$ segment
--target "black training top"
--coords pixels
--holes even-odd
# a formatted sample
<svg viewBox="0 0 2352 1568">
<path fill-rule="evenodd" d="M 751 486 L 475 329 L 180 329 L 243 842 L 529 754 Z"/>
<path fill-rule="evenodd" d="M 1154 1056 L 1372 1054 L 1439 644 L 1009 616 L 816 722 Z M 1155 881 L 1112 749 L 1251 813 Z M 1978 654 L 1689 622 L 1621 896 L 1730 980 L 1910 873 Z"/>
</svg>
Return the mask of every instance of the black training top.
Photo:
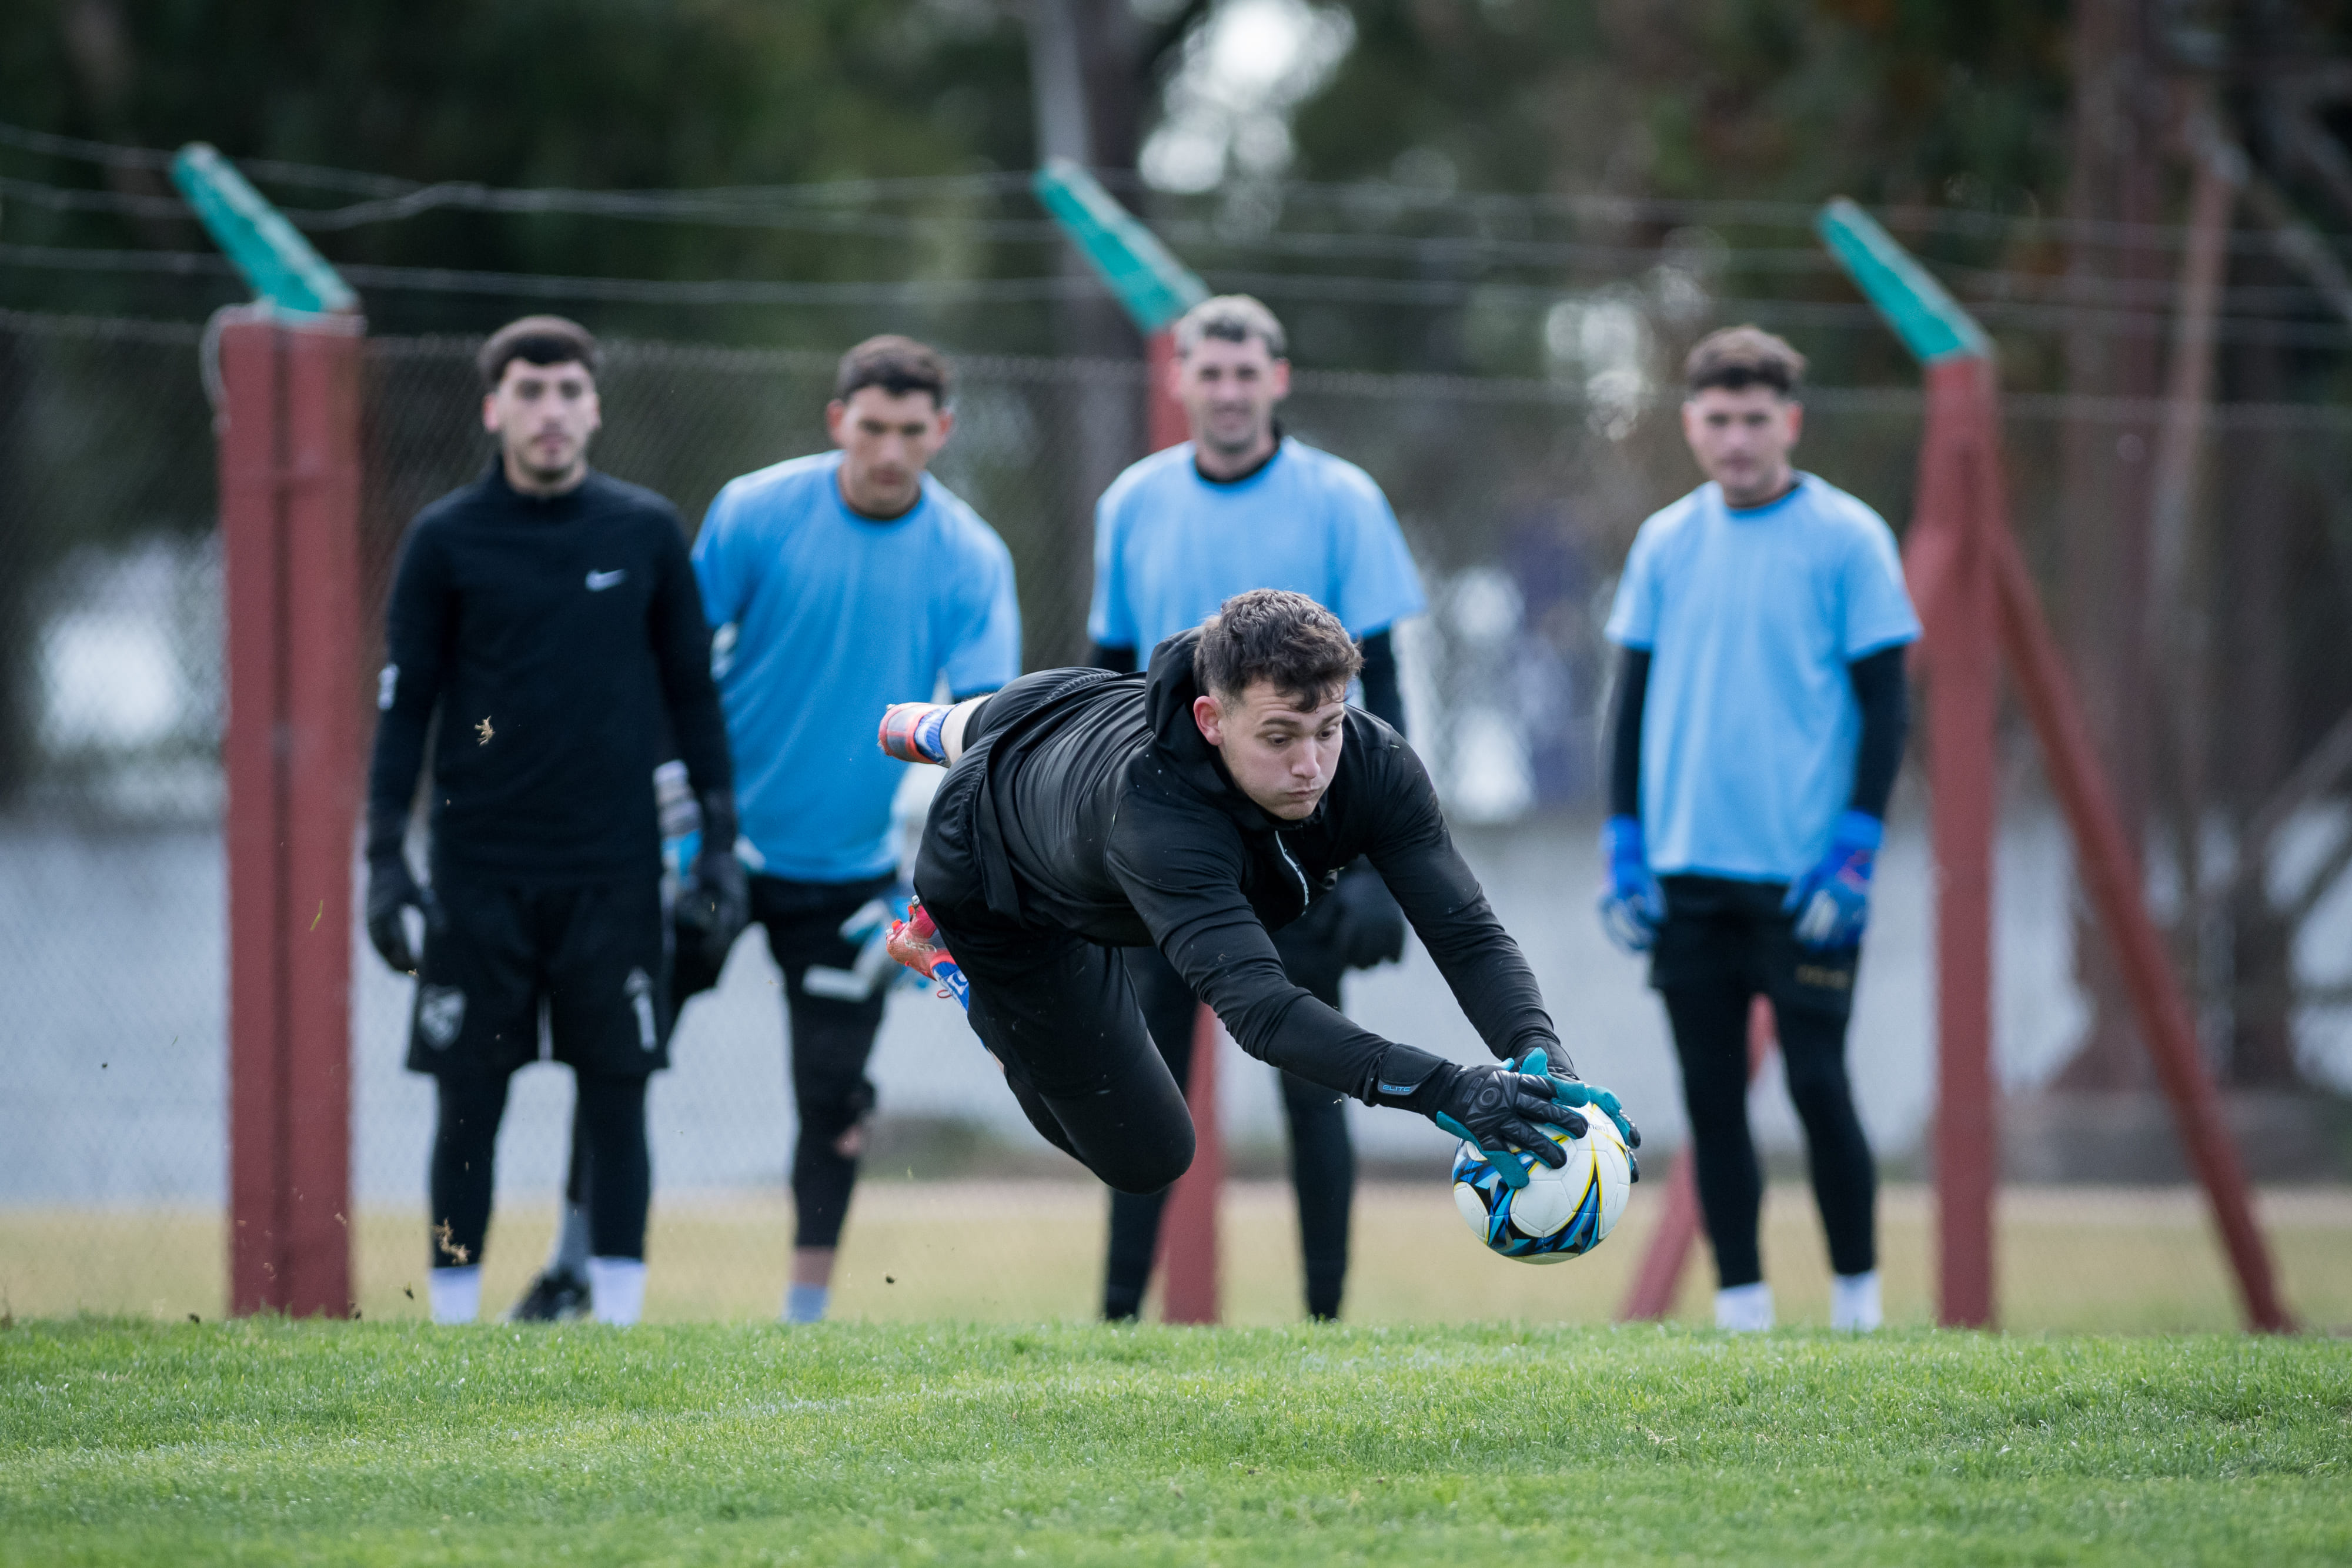
<svg viewBox="0 0 2352 1568">
<path fill-rule="evenodd" d="M 387 664 L 379 681 L 380 718 L 370 777 L 370 858 L 397 849 L 436 707 L 442 718 L 434 754 L 431 806 L 435 867 L 537 882 L 576 882 L 655 871 L 660 852 L 652 776 L 672 734 L 697 793 L 731 788 L 723 718 L 709 671 L 710 637 L 677 512 L 662 497 L 592 470 L 580 486 L 555 497 L 516 492 L 495 459 L 482 477 L 421 511 L 405 540 L 387 610 Z"/>
<path fill-rule="evenodd" d="M 1312 817 L 1280 823 L 1243 795 L 1195 725 L 1194 630 L 1160 643 L 1143 675 L 1058 671 L 1066 689 L 991 734 L 985 708 L 976 717 L 983 737 L 957 766 L 985 769 L 971 823 L 982 888 L 996 917 L 1065 929 L 1106 946 L 1157 945 L 1248 1052 L 1318 1084 L 1370 1100 L 1387 1040 L 1358 1026 L 1289 980 L 1267 932 L 1295 920 L 1360 856 L 1368 856 L 1429 950 L 1475 1029 L 1497 1058 L 1541 1045 L 1565 1063 L 1532 973 L 1454 846 L 1425 768 L 1395 729 L 1361 709 L 1349 708 L 1337 777 Z"/>
</svg>

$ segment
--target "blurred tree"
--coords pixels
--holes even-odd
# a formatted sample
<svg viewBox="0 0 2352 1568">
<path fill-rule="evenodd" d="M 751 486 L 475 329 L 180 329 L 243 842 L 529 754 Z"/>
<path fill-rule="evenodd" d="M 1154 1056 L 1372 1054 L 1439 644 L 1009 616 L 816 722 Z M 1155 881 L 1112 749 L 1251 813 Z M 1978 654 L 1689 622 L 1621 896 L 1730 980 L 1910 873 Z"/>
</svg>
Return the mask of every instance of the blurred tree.
<svg viewBox="0 0 2352 1568">
<path fill-rule="evenodd" d="M 782 6 L 741 0 L 353 0 L 326 8 L 289 0 L 21 0 L 0 10 L 0 118 L 53 132 L 160 148 L 206 139 L 235 157 L 275 159 L 430 181 L 628 189 L 780 183 L 1023 169 L 1033 161 L 1024 40 L 1018 19 L 988 0 L 815 0 Z M 319 236 L 331 260 L 652 277 L 726 276 L 835 279 L 968 275 L 995 259 L 929 232 L 914 238 L 444 211 Z M 192 225 L 44 214 L 17 203 L 6 214 L 11 238 L 199 245 Z M 462 298 L 441 303 L 370 299 L 373 318 L 478 326 L 508 305 Z M 57 162 L 41 172 L 49 182 L 158 189 L 158 174 Z M 288 204 L 340 205 L 353 194 L 276 186 Z M 725 323 L 726 336 L 772 335 L 777 322 Z"/>
</svg>

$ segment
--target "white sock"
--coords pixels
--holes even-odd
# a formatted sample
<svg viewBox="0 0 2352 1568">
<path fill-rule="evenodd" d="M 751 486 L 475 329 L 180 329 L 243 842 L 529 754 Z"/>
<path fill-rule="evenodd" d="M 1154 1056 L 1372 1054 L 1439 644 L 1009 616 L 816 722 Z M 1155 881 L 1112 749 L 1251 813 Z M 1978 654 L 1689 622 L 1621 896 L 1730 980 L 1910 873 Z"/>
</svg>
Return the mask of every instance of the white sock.
<svg viewBox="0 0 2352 1568">
<path fill-rule="evenodd" d="M 635 1324 L 641 1318 L 646 1280 L 646 1264 L 639 1259 L 590 1257 L 585 1266 L 592 1296 L 593 1318 L 597 1322 L 622 1326 Z"/>
<path fill-rule="evenodd" d="M 436 1324 L 473 1323 L 478 1316 L 481 1289 L 481 1268 L 478 1265 L 433 1269 L 428 1275 L 428 1299 L 432 1320 Z"/>
<path fill-rule="evenodd" d="M 1717 1290 L 1715 1300 L 1716 1327 L 1732 1332 L 1763 1332 L 1774 1327 L 1774 1305 L 1768 1282 L 1758 1281 L 1748 1285 Z"/>
<path fill-rule="evenodd" d="M 547 1267 L 547 1272 L 580 1278 L 584 1276 L 587 1262 L 591 1255 L 591 1234 L 589 1218 L 584 1206 L 567 1202 L 561 1207 L 559 1226 Z"/>
<path fill-rule="evenodd" d="M 825 1285 L 793 1283 L 788 1287 L 782 1317 L 787 1323 L 812 1324 L 824 1321 L 829 1303 L 829 1287 Z"/>
<path fill-rule="evenodd" d="M 1831 1323 L 1832 1329 L 1872 1332 L 1884 1325 L 1879 1274 L 1874 1269 L 1858 1274 L 1833 1276 Z"/>
</svg>

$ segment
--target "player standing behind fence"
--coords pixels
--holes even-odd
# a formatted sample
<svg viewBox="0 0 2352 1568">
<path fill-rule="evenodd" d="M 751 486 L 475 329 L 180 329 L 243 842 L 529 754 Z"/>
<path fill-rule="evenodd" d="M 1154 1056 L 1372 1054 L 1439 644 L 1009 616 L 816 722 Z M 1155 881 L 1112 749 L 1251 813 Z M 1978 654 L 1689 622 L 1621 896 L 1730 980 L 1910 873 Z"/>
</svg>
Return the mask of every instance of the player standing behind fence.
<svg viewBox="0 0 2352 1568">
<path fill-rule="evenodd" d="M 1747 1020 L 1754 996 L 1769 998 L 1834 1270 L 1832 1325 L 1873 1330 L 1882 1319 L 1874 1249 L 1874 1170 L 1844 1067 L 1844 1047 L 1873 867 L 1908 723 L 1903 649 L 1920 635 L 1892 532 L 1870 507 L 1789 464 L 1801 428 L 1801 356 L 1781 339 L 1744 326 L 1709 335 L 1689 355 L 1683 429 L 1708 484 L 1645 520 L 1631 550 L 1606 632 L 1623 649 L 1614 716 L 1604 925 L 1624 948 L 1652 951 L 1651 981 L 1664 1000 L 1681 1063 L 1702 1204 L 1718 1270 L 1717 1326 L 1738 1331 L 1770 1328 L 1774 1312 L 1757 1249 L 1762 1184 L 1747 1117 Z"/>
<path fill-rule="evenodd" d="M 845 986 L 860 953 L 843 924 L 894 884 L 897 859 L 891 831 L 891 800 L 907 768 L 874 745 L 875 724 L 889 704 L 932 697 L 941 681 L 956 699 L 990 693 L 1019 674 L 1021 632 L 1011 554 L 993 529 L 925 470 L 952 432 L 950 365 L 933 349 L 901 336 L 860 342 L 841 359 L 825 419 L 837 451 L 790 460 L 731 481 L 712 503 L 692 554 L 707 612 L 718 626 L 719 684 L 741 785 L 743 858 L 751 865 L 751 906 L 785 981 L 792 1082 L 800 1125 L 791 1169 L 797 1228 L 786 1321 L 820 1321 L 876 1091 L 865 1075 L 894 967 L 866 967 L 856 988 Z"/>
<path fill-rule="evenodd" d="M 407 1067 L 436 1078 L 438 1114 L 430 1167 L 432 1317 L 442 1323 L 477 1317 L 498 1131 L 513 1071 L 538 1057 L 542 1009 L 555 1060 L 572 1066 L 594 1166 L 590 1273 L 598 1320 L 631 1323 L 641 1312 L 650 1176 L 644 1113 L 647 1076 L 665 1064 L 671 1018 L 653 771 L 673 735 L 718 847 L 731 841 L 734 810 L 724 727 L 709 672 L 709 635 L 677 513 L 661 497 L 590 469 L 586 444 L 600 424 L 594 340 L 568 319 L 532 316 L 504 327 L 480 350 L 484 423 L 500 447 L 480 479 L 426 507 L 409 530 L 390 599 L 369 799 L 367 924 L 372 941 L 389 966 L 418 976 Z M 743 877 L 730 856 L 716 849 L 698 860 L 685 905 L 718 952 L 742 925 Z M 429 731 L 434 740 L 429 892 L 415 883 L 402 845 Z M 425 915 L 421 963 L 404 922 L 409 906 Z"/>
<path fill-rule="evenodd" d="M 1138 653 L 1202 622 L 1233 596 L 1255 588 L 1298 591 L 1331 609 L 1361 648 L 1364 706 L 1402 735 L 1405 727 L 1391 629 L 1426 606 L 1416 570 L 1387 499 L 1362 469 L 1282 434 L 1274 409 L 1290 390 L 1283 328 L 1263 303 L 1244 295 L 1204 300 L 1177 323 L 1174 391 L 1186 413 L 1192 439 L 1130 466 L 1097 504 L 1095 583 L 1089 625 L 1097 666 L 1125 672 L 1138 668 Z M 1338 1316 L 1344 1287 L 1354 1169 L 1344 1105 L 1331 1092 L 1286 1072 L 1279 1079 L 1290 1132 L 1308 1313 L 1321 1320 Z M 1343 874 L 1338 892 L 1273 936 L 1289 977 L 1336 1011 L 1343 971 L 1401 956 L 1405 921 L 1372 868 L 1361 862 Z M 1114 1321 L 1137 1315 L 1150 1269 L 1166 1194 L 1113 1194 L 1103 1313 Z M 1127 966 L 1155 1042 L 1180 1084 L 1188 1083 L 1196 1001 L 1158 948 L 1132 952 Z"/>
</svg>

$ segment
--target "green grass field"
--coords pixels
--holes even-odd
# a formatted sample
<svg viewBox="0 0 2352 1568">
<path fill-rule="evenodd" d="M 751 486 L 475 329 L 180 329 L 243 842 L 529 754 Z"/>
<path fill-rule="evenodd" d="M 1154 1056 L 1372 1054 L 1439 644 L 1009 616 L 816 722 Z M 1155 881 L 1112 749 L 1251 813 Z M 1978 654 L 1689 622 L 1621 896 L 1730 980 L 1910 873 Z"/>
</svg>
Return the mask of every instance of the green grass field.
<svg viewBox="0 0 2352 1568">
<path fill-rule="evenodd" d="M 2352 1558 L 2352 1345 L 2320 1338 L 2013 1338 L 1906 1333 L 1861 1342 L 1798 1332 L 1738 1341 L 1679 1328 L 1222 1329 L 866 1325 L 433 1330 L 394 1323 L 159 1324 L 87 1319 L 0 1331 L 0 1563 L 958 1563 L 1264 1564 L 1345 1562 L 1517 1563 L 2322 1563 Z"/>
</svg>

